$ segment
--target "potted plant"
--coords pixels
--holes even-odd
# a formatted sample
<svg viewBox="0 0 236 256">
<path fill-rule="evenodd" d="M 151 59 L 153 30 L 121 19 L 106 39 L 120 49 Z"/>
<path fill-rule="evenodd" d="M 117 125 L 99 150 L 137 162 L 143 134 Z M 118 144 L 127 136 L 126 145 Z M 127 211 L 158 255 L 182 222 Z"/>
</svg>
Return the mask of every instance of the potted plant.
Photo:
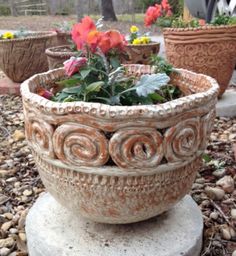
<svg viewBox="0 0 236 256">
<path fill-rule="evenodd" d="M 57 34 L 57 45 L 60 46 L 67 45 L 71 44 L 71 29 L 73 25 L 73 23 L 65 21 L 61 22 L 63 23 L 56 23 L 55 25 L 55 29 L 54 29 Z"/>
<path fill-rule="evenodd" d="M 21 87 L 24 109 L 26 136 L 43 182 L 49 192 L 63 205 L 72 211 L 95 221 L 107 223 L 129 223 L 148 219 L 169 209 L 189 192 L 201 163 L 201 155 L 205 148 L 213 125 L 218 91 L 218 85 L 214 79 L 185 70 L 171 70 L 169 65 L 152 66 L 135 64 L 122 66 L 117 63 L 119 53 L 124 49 L 126 43 L 123 36 L 117 31 L 99 32 L 90 18 L 86 16 L 72 31 L 73 39 L 76 43 L 80 57 L 73 57 L 65 63 L 63 68 L 36 75 L 24 82 Z"/>
<path fill-rule="evenodd" d="M 60 46 L 56 46 L 46 49 L 45 53 L 47 57 L 49 68 L 51 70 L 57 68 L 62 67 L 64 62 L 69 59 L 73 56 L 76 56 L 76 51 L 72 49 L 74 47 L 70 45 L 62 45 Z"/>
<path fill-rule="evenodd" d="M 150 56 L 152 55 L 156 55 L 159 53 L 160 47 L 160 43 L 158 42 L 151 41 L 151 39 L 147 34 L 141 35 L 139 33 L 139 28 L 136 26 L 131 26 L 130 29 L 130 33 L 128 41 L 129 42 L 126 47 L 126 53 L 122 58 L 122 63 L 127 64 L 150 64 Z"/>
<path fill-rule="evenodd" d="M 21 31 L 15 33 L 7 32 L 0 36 L 0 68 L 12 81 L 17 82 L 22 82 L 33 75 L 38 73 L 43 72 L 48 70 L 48 66 L 47 59 L 45 53 L 45 49 L 55 44 L 56 36 L 56 32 L 31 32 Z"/>
<path fill-rule="evenodd" d="M 163 0 L 161 5 L 156 5 L 148 8 L 145 20 L 146 25 L 149 26 L 154 23 L 160 26 L 165 27 L 163 31 L 166 51 L 166 56 L 169 62 L 176 67 L 183 68 L 208 75 L 216 79 L 220 86 L 219 98 L 227 88 L 236 64 L 236 31 L 235 18 L 222 15 L 215 18 L 211 24 L 207 24 L 203 21 L 193 20 L 189 22 L 185 22 L 180 18 L 176 18 L 171 15 L 170 10 L 171 10 L 167 0 Z"/>
</svg>

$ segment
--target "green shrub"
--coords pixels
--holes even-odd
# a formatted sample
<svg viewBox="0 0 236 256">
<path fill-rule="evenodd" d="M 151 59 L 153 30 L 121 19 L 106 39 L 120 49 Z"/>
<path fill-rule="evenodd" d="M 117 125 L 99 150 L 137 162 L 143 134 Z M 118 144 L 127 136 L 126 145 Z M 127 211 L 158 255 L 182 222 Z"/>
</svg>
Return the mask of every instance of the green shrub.
<svg viewBox="0 0 236 256">
<path fill-rule="evenodd" d="M 11 11 L 9 7 L 5 6 L 1 6 L 0 4 L 0 16 L 6 16 L 11 15 Z"/>
</svg>

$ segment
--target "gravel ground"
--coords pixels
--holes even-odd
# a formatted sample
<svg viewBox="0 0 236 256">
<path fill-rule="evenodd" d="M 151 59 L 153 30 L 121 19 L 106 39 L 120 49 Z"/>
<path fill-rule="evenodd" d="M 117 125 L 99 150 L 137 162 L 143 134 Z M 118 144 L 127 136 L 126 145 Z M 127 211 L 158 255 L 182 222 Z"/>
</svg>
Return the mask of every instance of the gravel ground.
<svg viewBox="0 0 236 256">
<path fill-rule="evenodd" d="M 21 98 L 12 96 L 0 96 L 0 200 L 0 256 L 22 256 L 27 255 L 26 238 L 24 228 L 25 218 L 29 208 L 35 201 L 41 192 L 43 194 L 44 188 L 40 179 L 31 154 L 24 137 L 24 123 L 23 119 Z M 236 192 L 235 188 L 236 178 L 236 165 L 233 147 L 233 144 L 236 149 L 236 119 L 221 118 L 215 120 L 215 124 L 207 152 L 208 163 L 203 166 L 198 175 L 192 189 L 191 194 L 201 209 L 203 214 L 205 226 L 204 231 L 204 248 L 201 256 L 231 256 L 236 247 Z"/>
</svg>

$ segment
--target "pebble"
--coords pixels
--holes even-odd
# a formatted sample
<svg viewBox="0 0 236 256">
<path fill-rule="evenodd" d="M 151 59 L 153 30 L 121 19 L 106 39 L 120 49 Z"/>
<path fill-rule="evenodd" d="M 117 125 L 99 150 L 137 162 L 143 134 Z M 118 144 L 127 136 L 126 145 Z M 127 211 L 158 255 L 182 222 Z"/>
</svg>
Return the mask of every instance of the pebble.
<svg viewBox="0 0 236 256">
<path fill-rule="evenodd" d="M 7 247 L 12 247 L 15 241 L 14 240 L 12 237 L 11 237 L 4 239 L 0 239 L 0 248 Z"/>
<path fill-rule="evenodd" d="M 19 238 L 24 242 L 26 242 L 26 234 L 22 232 L 19 233 Z"/>
<path fill-rule="evenodd" d="M 236 220 L 236 209 L 232 209 L 231 211 L 231 215 L 232 219 Z"/>
<path fill-rule="evenodd" d="M 12 136 L 15 142 L 16 141 L 20 141 L 25 139 L 25 137 L 24 133 L 20 130 L 15 130 L 15 131 Z"/>
<path fill-rule="evenodd" d="M 223 190 L 219 188 L 215 188 L 207 186 L 205 189 L 205 192 L 211 199 L 216 200 L 222 200 L 224 198 L 225 194 L 224 190 Z"/>
<path fill-rule="evenodd" d="M 12 221 L 8 221 L 8 222 L 3 223 L 1 227 L 1 230 L 5 231 L 4 232 L 8 231 L 8 230 L 12 225 Z"/>
<path fill-rule="evenodd" d="M 226 227 L 222 227 L 221 231 L 222 237 L 226 240 L 230 240 L 231 238 L 230 230 L 229 230 L 228 226 L 224 226 Z"/>
<path fill-rule="evenodd" d="M 23 193 L 23 195 L 27 197 L 28 196 L 32 195 L 33 191 L 32 193 L 32 190 L 24 190 Z"/>
<path fill-rule="evenodd" d="M 216 212 L 212 212 L 209 217 L 214 220 L 217 220 L 219 216 L 220 215 Z"/>
<path fill-rule="evenodd" d="M 214 176 L 218 178 L 220 178 L 224 176 L 226 172 L 226 170 L 224 169 L 219 169 L 217 170 L 212 173 L 213 175 Z"/>
<path fill-rule="evenodd" d="M 227 193 L 232 193 L 234 190 L 234 181 L 232 177 L 230 176 L 224 176 L 224 177 L 217 181 L 216 184 L 216 185 L 221 186 L 223 190 Z"/>
<path fill-rule="evenodd" d="M 9 231 L 11 234 L 17 234 L 18 233 L 18 229 L 14 228 L 10 228 Z"/>
<path fill-rule="evenodd" d="M 8 256 L 10 254 L 11 250 L 8 248 L 4 247 L 0 249 L 0 256 Z"/>
<path fill-rule="evenodd" d="M 4 213 L 4 218 L 5 216 L 8 220 L 12 220 L 13 216 L 13 214 L 8 212 L 9 213 Z"/>
</svg>

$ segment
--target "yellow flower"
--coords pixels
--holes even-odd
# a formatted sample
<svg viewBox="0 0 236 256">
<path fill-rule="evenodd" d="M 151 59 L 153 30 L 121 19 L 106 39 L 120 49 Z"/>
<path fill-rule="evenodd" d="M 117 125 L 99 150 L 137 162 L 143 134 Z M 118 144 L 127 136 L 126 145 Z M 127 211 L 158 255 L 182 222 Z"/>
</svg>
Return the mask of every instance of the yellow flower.
<svg viewBox="0 0 236 256">
<path fill-rule="evenodd" d="M 140 38 L 142 39 L 141 40 L 143 44 L 147 44 L 150 43 L 150 38 L 145 36 Z"/>
<path fill-rule="evenodd" d="M 141 44 L 141 42 L 140 38 L 137 38 L 133 40 L 132 44 L 135 45 Z"/>
<path fill-rule="evenodd" d="M 139 29 L 138 27 L 133 25 L 133 26 L 130 27 L 130 32 L 132 33 L 136 33 L 140 30 Z"/>
<path fill-rule="evenodd" d="M 2 36 L 3 39 L 13 39 L 14 38 L 14 34 L 11 32 L 5 32 Z"/>
</svg>

